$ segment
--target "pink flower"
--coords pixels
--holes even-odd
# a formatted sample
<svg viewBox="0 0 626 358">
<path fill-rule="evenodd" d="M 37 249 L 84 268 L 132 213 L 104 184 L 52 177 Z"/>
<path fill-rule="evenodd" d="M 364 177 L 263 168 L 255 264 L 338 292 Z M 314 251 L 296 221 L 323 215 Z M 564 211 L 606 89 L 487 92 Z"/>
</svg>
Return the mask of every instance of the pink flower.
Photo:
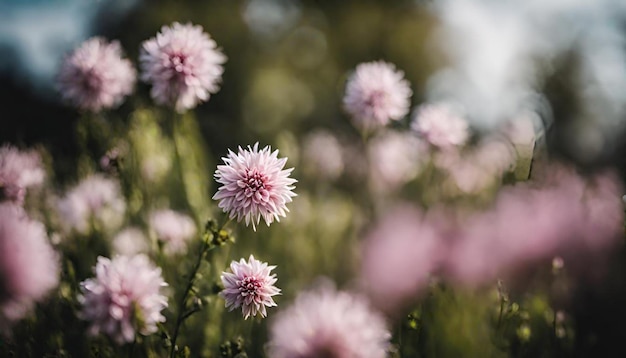
<svg viewBox="0 0 626 358">
<path fill-rule="evenodd" d="M 109 43 L 103 38 L 95 37 L 84 42 L 65 59 L 60 69 L 58 77 L 58 86 L 63 97 L 78 108 L 96 112 L 101 110 L 118 106 L 126 96 L 132 92 L 136 78 L 136 72 L 129 60 L 122 58 L 122 50 L 119 42 L 115 41 Z"/>
<path fill-rule="evenodd" d="M 216 43 L 203 31 L 202 27 L 189 24 L 182 25 L 176 22 L 169 27 L 163 26 L 157 36 L 146 41 L 142 45 L 140 59 L 142 74 L 142 80 L 152 84 L 151 96 L 159 104 L 172 106 L 181 113 L 188 109 L 194 108 L 198 103 L 209 100 L 210 94 L 216 93 L 219 89 L 219 83 L 224 70 L 222 65 L 226 60 L 226 56 L 216 47 Z"/>
<path fill-rule="evenodd" d="M 340 177 L 344 169 L 343 154 L 343 150 L 337 138 L 331 132 L 324 130 L 316 130 L 305 137 L 303 143 L 303 154 L 302 163 L 307 174 L 321 179 L 334 180 Z"/>
<path fill-rule="evenodd" d="M 409 82 L 404 79 L 404 72 L 396 70 L 395 65 L 381 61 L 359 64 L 348 80 L 343 101 L 345 110 L 351 115 L 354 125 L 364 130 L 374 129 L 385 126 L 392 120 L 400 120 L 409 112 L 411 91 Z"/>
<path fill-rule="evenodd" d="M 189 216 L 170 210 L 161 210 L 151 213 L 149 221 L 151 229 L 155 232 L 158 240 L 164 243 L 164 248 L 166 253 L 171 254 L 180 253 L 186 250 L 188 241 L 196 235 L 196 224 Z"/>
<path fill-rule="evenodd" d="M 126 203 L 121 195 L 121 190 L 118 182 L 98 174 L 94 174 L 84 179 L 75 187 L 68 192 L 65 197 L 57 202 L 57 208 L 60 216 L 62 228 L 67 232 L 75 231 L 82 234 L 86 234 L 92 229 L 91 224 L 97 225 L 98 229 L 109 230 L 115 230 L 122 224 L 126 207 Z"/>
<path fill-rule="evenodd" d="M 272 266 L 255 259 L 252 254 L 247 262 L 243 258 L 238 262 L 232 261 L 230 266 L 232 273 L 222 272 L 221 279 L 225 288 L 220 292 L 220 296 L 226 300 L 226 306 L 231 311 L 237 308 L 241 307 L 245 319 L 251 316 L 256 316 L 259 312 L 263 318 L 267 316 L 266 307 L 273 307 L 277 306 L 272 297 L 279 294 L 281 290 L 274 286 L 277 280 L 275 274 L 269 274 L 277 266 Z"/>
<path fill-rule="evenodd" d="M 285 217 L 288 210 L 286 204 L 292 201 L 292 197 L 297 196 L 293 191 L 296 180 L 288 177 L 294 168 L 282 170 L 288 158 L 277 159 L 278 149 L 272 152 L 269 145 L 259 151 L 257 142 L 253 147 L 248 146 L 245 150 L 239 147 L 237 154 L 229 150 L 228 156 L 223 158 L 225 165 L 219 165 L 215 173 L 216 182 L 222 184 L 212 199 L 219 200 L 218 206 L 228 213 L 230 218 L 236 218 L 239 223 L 245 219 L 246 226 L 251 223 L 255 231 L 262 217 L 268 226 L 275 220 L 280 221 L 279 216 Z"/>
<path fill-rule="evenodd" d="M 445 251 L 444 240 L 435 221 L 428 219 L 417 209 L 408 205 L 402 205 L 392 209 L 369 231 L 363 244 L 363 254 L 361 266 L 361 279 L 364 284 L 364 289 L 376 307 L 388 313 L 393 313 L 399 311 L 402 305 L 412 301 L 429 283 L 430 275 L 436 270 L 443 259 Z"/>
<path fill-rule="evenodd" d="M 49 243 L 44 225 L 37 221 L 29 219 L 22 208 L 11 203 L 2 203 L 0 207 L 0 330 L 6 330 L 10 324 L 23 318 L 33 307 L 35 303 L 43 301 L 48 293 L 58 285 L 59 279 L 59 269 L 58 256 Z"/>
<path fill-rule="evenodd" d="M 38 186 L 42 184 L 45 177 L 45 173 L 42 167 L 41 159 L 38 153 L 34 151 L 21 151 L 9 145 L 3 145 L 0 149 L 0 190 L 2 190 L 4 197 L 18 204 L 23 203 L 27 188 Z"/>
<path fill-rule="evenodd" d="M 118 233 L 112 240 L 112 249 L 115 254 L 131 256 L 141 253 L 145 253 L 149 251 L 148 241 L 141 229 L 134 227 L 128 227 Z"/>
<path fill-rule="evenodd" d="M 106 334 L 119 344 L 134 342 L 136 332 L 146 335 L 157 332 L 157 323 L 166 321 L 161 312 L 167 305 L 167 298 L 160 293 L 161 288 L 168 285 L 162 280 L 161 269 L 154 266 L 145 255 L 137 255 L 132 257 L 118 256 L 111 260 L 100 256 L 94 270 L 96 277 L 81 282 L 81 294 L 78 298 L 82 305 L 81 318 L 91 323 L 87 332 L 91 335 Z"/>
<path fill-rule="evenodd" d="M 411 128 L 432 145 L 442 149 L 448 149 L 461 146 L 466 142 L 469 136 L 468 124 L 466 120 L 457 113 L 450 105 L 444 104 L 426 104 L 418 107 L 415 112 L 412 119 Z"/>
<path fill-rule="evenodd" d="M 336 291 L 332 285 L 325 285 L 313 291 L 300 293 L 297 297 L 294 304 L 278 314 L 270 327 L 270 341 L 268 345 L 268 356 L 274 358 L 313 358 L 317 357 L 362 358 L 381 358 L 386 357 L 391 335 L 387 329 L 383 317 L 378 313 L 372 310 L 365 299 L 357 295 L 346 292 Z"/>
</svg>

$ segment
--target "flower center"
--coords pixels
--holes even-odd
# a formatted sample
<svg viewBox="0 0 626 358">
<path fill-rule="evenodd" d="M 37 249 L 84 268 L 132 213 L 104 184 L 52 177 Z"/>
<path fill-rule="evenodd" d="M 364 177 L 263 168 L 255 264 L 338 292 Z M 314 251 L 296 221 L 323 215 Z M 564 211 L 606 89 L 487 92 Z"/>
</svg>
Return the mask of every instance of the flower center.
<svg viewBox="0 0 626 358">
<path fill-rule="evenodd" d="M 176 72 L 182 75 L 185 71 L 185 64 L 187 57 L 187 56 L 181 53 L 175 53 L 170 56 L 170 64 L 172 69 Z"/>
<path fill-rule="evenodd" d="M 103 82 L 101 76 L 93 69 L 89 69 L 82 78 L 82 87 L 84 91 L 90 94 L 98 93 L 102 87 Z"/>
<path fill-rule="evenodd" d="M 375 109 L 376 108 L 381 106 L 384 102 L 386 97 L 384 92 L 380 91 L 373 91 L 367 99 L 366 98 L 365 104 Z"/>
<path fill-rule="evenodd" d="M 262 285 L 256 277 L 252 276 L 248 276 L 238 282 L 240 294 L 245 297 L 250 295 L 255 296 Z"/>
<path fill-rule="evenodd" d="M 271 188 L 265 175 L 255 170 L 247 169 L 242 179 L 237 182 L 238 186 L 243 189 L 244 195 L 248 198 L 252 198 L 253 201 L 258 204 L 268 201 L 270 196 L 269 191 Z"/>
</svg>

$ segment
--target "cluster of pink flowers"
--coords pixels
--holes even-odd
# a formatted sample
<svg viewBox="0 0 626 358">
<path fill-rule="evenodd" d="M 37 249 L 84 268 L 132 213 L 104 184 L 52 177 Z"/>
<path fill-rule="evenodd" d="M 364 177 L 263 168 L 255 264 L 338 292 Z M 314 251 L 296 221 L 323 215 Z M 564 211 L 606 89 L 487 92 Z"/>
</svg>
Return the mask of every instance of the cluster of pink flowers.
<svg viewBox="0 0 626 358">
<path fill-rule="evenodd" d="M 59 279 L 59 266 L 58 257 L 49 242 L 44 225 L 29 218 L 22 208 L 11 203 L 2 203 L 0 207 L 0 331 L 8 329 L 10 324 L 23 318 L 33 307 L 35 303 L 43 301 L 48 293 L 58 285 Z"/>
<path fill-rule="evenodd" d="M 5 198 L 18 204 L 22 204 L 28 188 L 38 186 L 42 184 L 45 178 L 45 172 L 42 166 L 40 157 L 38 153 L 34 151 L 21 151 L 14 147 L 7 145 L 3 145 L 0 149 L 0 190 Z"/>
<path fill-rule="evenodd" d="M 404 77 L 404 72 L 396 70 L 394 64 L 379 61 L 359 64 L 348 80 L 343 101 L 344 108 L 352 118 L 354 125 L 360 129 L 367 131 L 385 126 L 391 121 L 400 120 L 408 114 L 410 106 L 410 98 L 412 94 L 409 83 Z"/>
<path fill-rule="evenodd" d="M 216 47 L 216 43 L 203 30 L 201 26 L 174 23 L 170 26 L 163 26 L 157 36 L 144 42 L 141 49 L 140 59 L 142 72 L 142 80 L 152 84 L 151 95 L 158 104 L 173 106 L 179 112 L 194 108 L 197 104 L 208 100 L 211 94 L 219 91 L 219 83 L 224 70 L 222 65 L 226 60 L 226 56 Z"/>
<path fill-rule="evenodd" d="M 223 158 L 224 165 L 218 165 L 215 175 L 216 181 L 221 184 L 213 199 L 218 200 L 218 206 L 232 218 L 236 218 L 238 222 L 244 220 L 246 225 L 252 224 L 254 231 L 262 218 L 268 226 L 275 220 L 280 222 L 280 216 L 284 217 L 288 210 L 286 206 L 296 195 L 293 191 L 296 180 L 288 177 L 294 168 L 283 169 L 288 158 L 278 158 L 278 150 L 271 152 L 271 147 L 267 146 L 260 150 L 256 142 L 253 147 L 248 146 L 246 150 L 239 147 L 237 154 L 229 150 L 228 156 Z"/>
<path fill-rule="evenodd" d="M 159 210 L 151 213 L 149 220 L 150 227 L 156 235 L 157 239 L 163 243 L 165 252 L 169 254 L 174 254 L 186 251 L 188 241 L 195 236 L 197 230 L 195 222 L 189 216 L 170 210 Z"/>
<path fill-rule="evenodd" d="M 122 58 L 122 50 L 119 42 L 115 41 L 109 43 L 103 38 L 95 37 L 84 42 L 67 57 L 61 66 L 58 77 L 58 86 L 64 98 L 78 108 L 95 112 L 118 106 L 126 96 L 132 92 L 136 79 L 136 72 L 130 61 Z"/>
<path fill-rule="evenodd" d="M 135 338 L 136 332 L 145 335 L 157 332 L 157 323 L 166 321 L 161 312 L 167 305 L 167 297 L 161 293 L 162 287 L 167 286 L 162 277 L 160 268 L 156 268 L 144 254 L 130 257 L 124 256 L 118 256 L 111 260 L 100 256 L 94 270 L 95 277 L 88 279 L 81 283 L 81 294 L 78 298 L 82 305 L 80 316 L 89 323 L 89 334 L 94 335 L 105 334 L 110 337 L 118 344 L 133 342 Z"/>
<path fill-rule="evenodd" d="M 269 356 L 275 358 L 285 358 L 300 357 L 304 358 L 327 357 L 347 357 L 380 358 L 387 357 L 391 335 L 387 328 L 384 318 L 377 312 L 372 309 L 365 298 L 353 293 L 338 291 L 330 284 L 324 284 L 314 290 L 300 293 L 293 304 L 277 314 L 270 327 L 270 340 L 267 347 Z"/>
<path fill-rule="evenodd" d="M 242 259 L 238 262 L 232 261 L 230 265 L 231 273 L 223 272 L 221 276 L 221 280 L 224 286 L 224 290 L 220 292 L 220 296 L 225 299 L 227 308 L 231 311 L 237 308 L 241 307 L 244 318 L 247 319 L 251 316 L 255 316 L 260 313 L 263 318 L 267 316 L 267 307 L 274 307 L 276 304 L 272 297 L 279 294 L 281 290 L 274 285 L 277 282 L 276 275 L 270 273 L 277 266 L 268 266 L 268 264 L 255 259 L 251 254 L 248 261 Z"/>
</svg>

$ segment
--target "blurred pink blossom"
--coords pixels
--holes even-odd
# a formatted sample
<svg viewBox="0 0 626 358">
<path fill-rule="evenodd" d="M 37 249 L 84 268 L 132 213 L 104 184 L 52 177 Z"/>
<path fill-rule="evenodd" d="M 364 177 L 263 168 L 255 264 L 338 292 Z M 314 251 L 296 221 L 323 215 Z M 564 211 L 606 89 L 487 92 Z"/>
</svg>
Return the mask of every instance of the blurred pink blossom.
<svg viewBox="0 0 626 358">
<path fill-rule="evenodd" d="M 275 286 L 277 280 L 275 274 L 270 273 L 277 266 L 268 266 L 268 264 L 255 259 L 251 254 L 248 260 L 232 261 L 230 265 L 231 273 L 223 272 L 221 276 L 221 280 L 225 288 L 219 294 L 226 302 L 226 307 L 231 311 L 240 307 L 245 320 L 260 313 L 263 318 L 267 316 L 267 307 L 273 307 L 277 306 L 272 297 L 280 294 L 280 289 Z"/>
<path fill-rule="evenodd" d="M 91 224 L 98 225 L 98 228 L 106 231 L 117 229 L 123 223 L 126 206 L 125 201 L 121 194 L 121 190 L 118 182 L 98 174 L 94 174 L 84 179 L 57 202 L 57 208 L 62 228 L 68 233 L 74 231 L 82 234 L 86 234 L 92 229 Z"/>
<path fill-rule="evenodd" d="M 370 130 L 385 126 L 392 120 L 396 121 L 401 119 L 409 112 L 411 91 L 409 82 L 404 77 L 404 72 L 396 70 L 394 64 L 380 61 L 359 64 L 348 80 L 346 87 L 346 91 L 343 101 L 344 108 L 351 116 L 355 126 L 364 130 Z"/>
<path fill-rule="evenodd" d="M 277 314 L 270 327 L 270 341 L 268 345 L 268 356 L 274 358 L 296 358 L 332 357 L 351 358 L 355 357 L 366 358 L 380 358 L 387 357 L 391 335 L 382 316 L 371 308 L 365 298 L 352 293 L 337 291 L 332 285 L 327 284 L 310 291 L 300 293 L 292 305 Z"/>
<path fill-rule="evenodd" d="M 33 307 L 35 303 L 43 301 L 48 293 L 58 285 L 59 279 L 59 267 L 58 256 L 49 243 L 44 225 L 40 222 L 29 219 L 22 208 L 11 203 L 1 203 L 0 208 L 0 331 L 5 330 L 13 323 L 25 317 Z"/>
<path fill-rule="evenodd" d="M 155 233 L 158 240 L 164 243 L 164 249 L 166 253 L 171 254 L 181 253 L 185 251 L 189 240 L 193 238 L 197 232 L 196 225 L 193 219 L 186 215 L 170 210 L 159 210 L 154 212 L 150 215 L 149 222 L 151 230 Z"/>
<path fill-rule="evenodd" d="M 160 268 L 154 266 L 144 254 L 130 257 L 124 256 L 118 256 L 111 260 L 100 256 L 94 269 L 95 277 L 86 280 L 81 283 L 81 294 L 79 300 L 82 306 L 80 317 L 89 322 L 88 334 L 93 335 L 106 334 L 118 344 L 134 342 L 136 332 L 146 335 L 157 332 L 157 323 L 165 322 L 165 317 L 160 313 L 167 305 L 167 297 L 161 294 L 161 288 L 168 285 L 163 281 Z"/>
<path fill-rule="evenodd" d="M 14 147 L 7 145 L 3 145 L 0 149 L 0 189 L 5 198 L 12 201 L 17 204 L 22 204 L 26 194 L 26 189 L 38 186 L 42 184 L 45 178 L 45 172 L 42 166 L 41 159 L 38 153 L 34 151 L 21 151 Z"/>
<path fill-rule="evenodd" d="M 227 157 L 223 157 L 224 165 L 218 165 L 215 175 L 216 181 L 221 184 L 213 199 L 219 201 L 218 206 L 228 213 L 230 218 L 236 218 L 238 222 L 245 221 L 246 226 L 252 224 L 254 231 L 262 216 L 268 226 L 275 220 L 280 222 L 280 216 L 284 217 L 289 210 L 286 206 L 296 195 L 293 191 L 296 180 L 289 177 L 293 169 L 283 169 L 287 161 L 287 158 L 278 159 L 278 149 L 272 152 L 269 145 L 259 151 L 257 142 L 253 147 L 248 146 L 247 149 L 238 148 L 238 154 L 229 150 Z"/>
<path fill-rule="evenodd" d="M 149 249 L 148 241 L 142 230 L 136 227 L 128 227 L 119 232 L 112 240 L 112 249 L 115 254 L 129 256 L 141 253 L 147 253 Z"/>
<path fill-rule="evenodd" d="M 303 153 L 301 162 L 306 173 L 310 176 L 322 179 L 330 180 L 334 180 L 340 177 L 344 169 L 343 152 L 341 145 L 337 139 L 331 132 L 324 130 L 316 130 L 305 137 L 303 141 Z"/>
<path fill-rule="evenodd" d="M 63 98 L 79 108 L 96 112 L 105 109 L 116 107 L 132 92 L 136 79 L 136 72 L 130 61 L 122 58 L 122 49 L 118 41 L 108 43 L 104 38 L 94 37 L 84 42 L 65 59 L 60 69 L 58 77 L 58 86 Z"/>
<path fill-rule="evenodd" d="M 436 271 L 444 257 L 445 251 L 445 241 L 435 220 L 425 217 L 422 212 L 414 207 L 405 204 L 391 209 L 384 216 L 367 234 L 363 246 L 363 252 L 360 277 L 365 289 L 375 306 L 387 313 L 393 313 L 403 305 L 412 300 L 429 284 L 430 275 Z"/>
<path fill-rule="evenodd" d="M 216 93 L 219 89 L 219 84 L 224 70 L 222 65 L 226 60 L 226 56 L 217 48 L 214 40 L 197 25 L 175 23 L 170 26 L 163 26 L 157 36 L 144 42 L 141 49 L 140 60 L 142 72 L 141 79 L 152 85 L 151 96 L 159 104 L 172 106 L 179 112 L 194 108 L 197 104 L 209 100 L 210 94 Z"/>
<path fill-rule="evenodd" d="M 411 129 L 421 136 L 425 140 L 432 145 L 441 149 L 450 149 L 464 145 L 468 139 L 470 134 L 467 121 L 458 112 L 458 111 L 449 104 L 439 103 L 437 104 L 425 104 L 416 108 L 411 124 Z"/>
</svg>

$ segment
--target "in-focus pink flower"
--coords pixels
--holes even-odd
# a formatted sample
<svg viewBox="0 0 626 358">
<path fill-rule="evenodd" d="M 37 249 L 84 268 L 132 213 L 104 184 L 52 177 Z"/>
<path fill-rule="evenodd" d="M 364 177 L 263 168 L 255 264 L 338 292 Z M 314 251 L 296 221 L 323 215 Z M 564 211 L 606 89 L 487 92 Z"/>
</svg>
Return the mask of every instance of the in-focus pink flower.
<svg viewBox="0 0 626 358">
<path fill-rule="evenodd" d="M 118 344 L 133 342 L 137 331 L 144 336 L 157 332 L 157 323 L 166 321 L 161 312 L 167 305 L 167 297 L 161 294 L 161 288 L 167 286 L 162 277 L 160 268 L 154 266 L 145 255 L 137 255 L 132 257 L 118 256 L 111 260 L 100 256 L 94 270 L 96 276 L 81 282 L 81 293 L 79 297 L 82 307 L 80 314 L 81 318 L 89 322 L 89 334 L 94 335 L 104 334 L 110 337 Z"/>
<path fill-rule="evenodd" d="M 396 70 L 393 64 L 381 61 L 359 64 L 348 80 L 343 101 L 344 108 L 351 116 L 355 126 L 364 130 L 370 130 L 385 126 L 392 120 L 400 120 L 409 112 L 411 91 L 409 82 L 404 77 L 404 72 Z"/>
<path fill-rule="evenodd" d="M 171 254 L 181 253 L 186 250 L 188 241 L 193 238 L 197 231 L 195 223 L 189 216 L 170 210 L 159 210 L 152 213 L 149 220 L 150 227 L 155 233 L 158 240 L 164 243 L 164 249 L 166 253 Z"/>
<path fill-rule="evenodd" d="M 121 194 L 121 190 L 118 182 L 98 174 L 95 174 L 83 179 L 77 186 L 73 188 L 61 199 L 57 203 L 57 207 L 62 228 L 67 232 L 75 231 L 82 234 L 86 234 L 92 229 L 91 224 L 99 225 L 99 229 L 106 230 L 116 230 L 123 222 L 126 204 Z"/>
<path fill-rule="evenodd" d="M 427 219 L 422 212 L 412 206 L 406 204 L 391 209 L 367 234 L 363 244 L 363 255 L 361 265 L 361 278 L 366 292 L 375 306 L 386 313 L 392 314 L 402 310 L 403 305 L 418 297 L 419 292 L 429 285 L 430 275 L 435 272 L 444 257 L 445 250 L 444 246 L 445 241 L 440 232 L 436 221 Z"/>
<path fill-rule="evenodd" d="M 43 301 L 46 295 L 59 284 L 59 269 L 58 256 L 49 243 L 44 225 L 40 222 L 29 219 L 22 208 L 11 203 L 2 203 L 0 207 L 0 331 L 5 330 L 14 322 L 23 318 L 33 307 L 35 303 Z"/>
<path fill-rule="evenodd" d="M 260 313 L 263 318 L 267 316 L 267 307 L 273 307 L 277 306 L 272 297 L 279 294 L 281 290 L 274 286 L 277 280 L 275 275 L 270 272 L 277 266 L 268 266 L 268 264 L 255 259 L 251 254 L 247 262 L 243 258 L 238 262 L 232 261 L 230 267 L 232 273 L 222 272 L 221 279 L 225 288 L 220 292 L 220 296 L 225 299 L 227 308 L 231 311 L 240 307 L 242 308 L 242 313 L 245 319 L 251 316 L 255 316 Z"/>
<path fill-rule="evenodd" d="M 433 146 L 443 149 L 448 149 L 464 145 L 469 137 L 469 131 L 467 121 L 453 109 L 451 105 L 441 104 L 426 104 L 420 106 L 415 110 L 411 124 L 411 129 L 418 133 L 418 134 Z"/>
<path fill-rule="evenodd" d="M 323 285 L 315 290 L 301 293 L 297 297 L 295 303 L 277 314 L 270 327 L 270 341 L 268 345 L 269 356 L 273 358 L 302 358 L 333 357 L 350 358 L 354 357 L 367 358 L 386 358 L 391 335 L 381 314 L 371 309 L 367 301 L 362 297 L 351 293 L 338 291 L 331 285 Z"/>
<path fill-rule="evenodd" d="M 182 25 L 176 22 L 169 26 L 163 26 L 157 36 L 146 41 L 142 45 L 140 57 L 140 63 L 142 72 L 141 79 L 152 85 L 151 96 L 159 104 L 171 106 L 181 113 L 188 109 L 194 108 L 197 104 L 209 100 L 210 94 L 216 93 L 219 89 L 219 84 L 224 70 L 222 65 L 226 60 L 226 56 L 216 47 L 216 43 L 200 26 L 189 24 Z"/>
<path fill-rule="evenodd" d="M 104 38 L 95 37 L 84 42 L 65 59 L 60 69 L 58 77 L 58 86 L 63 98 L 79 108 L 96 112 L 105 109 L 116 107 L 132 92 L 136 79 L 136 72 L 130 61 L 122 58 L 122 49 L 118 41 L 108 43 Z"/>
<path fill-rule="evenodd" d="M 246 149 L 238 148 L 238 154 L 229 150 L 228 156 L 222 158 L 225 164 L 218 166 L 215 175 L 216 182 L 222 184 L 212 199 L 219 200 L 218 206 L 228 213 L 230 218 L 236 218 L 239 223 L 244 219 L 246 225 L 252 224 L 254 231 L 262 216 L 268 226 L 275 220 L 280 222 L 280 216 L 285 217 L 288 210 L 286 204 L 292 201 L 292 197 L 297 196 L 293 191 L 296 180 L 288 177 L 294 168 L 283 169 L 288 158 L 277 159 L 278 150 L 271 152 L 271 147 L 267 146 L 259 151 L 257 142 L 253 146 Z"/>
<path fill-rule="evenodd" d="M 0 149 L 0 189 L 5 198 L 19 204 L 23 203 L 27 188 L 34 187 L 41 185 L 45 178 L 45 173 L 42 167 L 41 159 L 37 152 L 33 151 L 20 151 L 14 147 L 7 145 L 3 145 Z"/>
</svg>

